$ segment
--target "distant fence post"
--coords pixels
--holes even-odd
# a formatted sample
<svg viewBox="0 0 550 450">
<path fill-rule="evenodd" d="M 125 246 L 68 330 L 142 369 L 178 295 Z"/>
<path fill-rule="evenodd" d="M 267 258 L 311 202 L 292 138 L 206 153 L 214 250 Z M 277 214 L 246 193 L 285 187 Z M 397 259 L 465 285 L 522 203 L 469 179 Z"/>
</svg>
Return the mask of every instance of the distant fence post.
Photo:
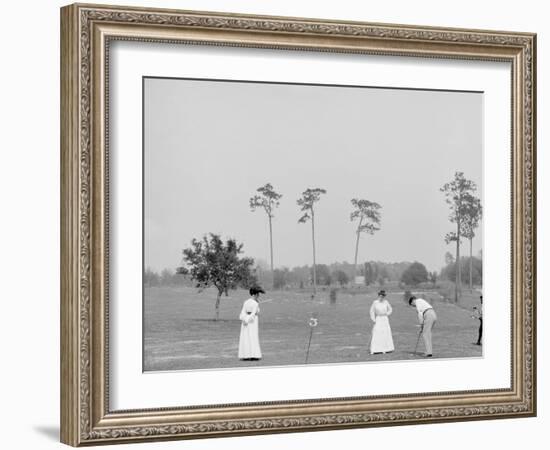
<svg viewBox="0 0 550 450">
<path fill-rule="evenodd" d="M 331 288 L 329 295 L 330 300 L 330 304 L 332 305 L 336 304 L 337 298 L 337 289 L 335 288 Z"/>
</svg>

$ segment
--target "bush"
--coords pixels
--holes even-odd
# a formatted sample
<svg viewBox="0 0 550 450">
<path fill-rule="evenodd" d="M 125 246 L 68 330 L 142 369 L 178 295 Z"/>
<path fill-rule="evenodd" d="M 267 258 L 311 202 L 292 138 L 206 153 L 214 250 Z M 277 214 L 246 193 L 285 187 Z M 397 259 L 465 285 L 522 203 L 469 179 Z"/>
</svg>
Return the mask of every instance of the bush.
<svg viewBox="0 0 550 450">
<path fill-rule="evenodd" d="M 403 273 L 401 280 L 405 285 L 412 286 L 416 286 L 423 282 L 428 282 L 428 273 L 426 267 L 421 263 L 417 262 L 413 262 Z"/>
</svg>

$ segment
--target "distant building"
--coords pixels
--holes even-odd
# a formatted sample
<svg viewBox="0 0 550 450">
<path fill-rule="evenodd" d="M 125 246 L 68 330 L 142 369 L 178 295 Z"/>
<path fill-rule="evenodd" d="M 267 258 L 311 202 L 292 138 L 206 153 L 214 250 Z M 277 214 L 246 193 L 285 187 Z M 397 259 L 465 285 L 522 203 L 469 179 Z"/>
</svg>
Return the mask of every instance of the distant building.
<svg viewBox="0 0 550 450">
<path fill-rule="evenodd" d="M 365 277 L 363 276 L 355 276 L 354 284 L 357 285 L 364 285 L 365 283 Z"/>
</svg>

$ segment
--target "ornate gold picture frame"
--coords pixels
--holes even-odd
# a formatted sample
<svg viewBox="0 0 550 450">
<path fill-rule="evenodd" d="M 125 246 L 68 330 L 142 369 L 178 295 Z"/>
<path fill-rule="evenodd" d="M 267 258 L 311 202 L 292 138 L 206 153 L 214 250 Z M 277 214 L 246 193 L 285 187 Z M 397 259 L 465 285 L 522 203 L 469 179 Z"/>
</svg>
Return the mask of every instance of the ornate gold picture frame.
<svg viewBox="0 0 550 450">
<path fill-rule="evenodd" d="M 441 28 L 245 15 L 75 4 L 61 8 L 61 441 L 72 446 L 288 432 L 532 416 L 536 414 L 536 161 L 536 35 L 528 33 Z M 511 176 L 511 347 L 509 388 L 371 396 L 279 401 L 263 401 L 260 394 L 257 403 L 218 404 L 205 406 L 184 405 L 132 410 L 113 410 L 110 404 L 109 371 L 109 182 L 109 49 L 114 41 L 128 41 L 301 51 L 412 57 L 422 59 L 441 59 L 508 62 L 511 68 L 511 150 Z"/>
</svg>

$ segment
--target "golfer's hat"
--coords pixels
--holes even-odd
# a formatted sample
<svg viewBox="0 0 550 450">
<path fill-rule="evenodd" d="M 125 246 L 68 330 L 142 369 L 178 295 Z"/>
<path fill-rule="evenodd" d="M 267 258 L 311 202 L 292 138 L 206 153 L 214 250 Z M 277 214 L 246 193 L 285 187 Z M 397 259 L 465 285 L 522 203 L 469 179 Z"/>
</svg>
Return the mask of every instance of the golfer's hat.
<svg viewBox="0 0 550 450">
<path fill-rule="evenodd" d="M 384 297 L 386 296 L 386 292 L 385 290 L 381 290 L 378 292 L 378 296 L 382 296 Z"/>
<path fill-rule="evenodd" d="M 249 291 L 250 295 L 254 296 L 255 295 L 260 293 L 264 293 L 265 295 L 265 291 L 259 286 L 252 286 Z"/>
</svg>

